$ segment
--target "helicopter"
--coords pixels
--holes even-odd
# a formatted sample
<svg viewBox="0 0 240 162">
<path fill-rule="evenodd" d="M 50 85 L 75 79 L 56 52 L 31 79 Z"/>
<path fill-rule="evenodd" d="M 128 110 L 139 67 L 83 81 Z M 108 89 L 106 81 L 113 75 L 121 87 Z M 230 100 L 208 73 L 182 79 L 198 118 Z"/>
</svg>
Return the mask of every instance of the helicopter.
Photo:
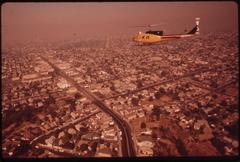
<svg viewBox="0 0 240 162">
<path fill-rule="evenodd" d="M 154 44 L 163 41 L 178 39 L 182 38 L 189 37 L 199 34 L 199 26 L 200 18 L 195 18 L 195 22 L 196 24 L 193 28 L 193 29 L 186 33 L 182 34 L 177 34 L 163 35 L 163 31 L 162 30 L 158 31 L 155 31 L 149 30 L 144 33 L 140 32 L 136 35 L 133 37 L 133 41 L 136 42 L 143 44 Z M 138 27 L 149 27 L 149 28 L 154 26 L 158 26 L 160 24 L 149 24 L 151 25 L 141 26 L 135 26 Z"/>
</svg>

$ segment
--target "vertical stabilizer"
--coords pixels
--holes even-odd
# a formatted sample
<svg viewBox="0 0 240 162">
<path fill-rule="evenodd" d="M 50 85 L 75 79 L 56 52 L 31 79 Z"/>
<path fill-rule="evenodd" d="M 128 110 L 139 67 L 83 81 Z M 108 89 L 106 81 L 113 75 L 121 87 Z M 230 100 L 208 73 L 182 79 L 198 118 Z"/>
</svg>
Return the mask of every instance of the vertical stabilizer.
<svg viewBox="0 0 240 162">
<path fill-rule="evenodd" d="M 196 18 L 195 21 L 196 21 L 196 25 L 197 29 L 195 34 L 200 34 L 199 24 L 200 22 L 200 18 Z"/>
</svg>

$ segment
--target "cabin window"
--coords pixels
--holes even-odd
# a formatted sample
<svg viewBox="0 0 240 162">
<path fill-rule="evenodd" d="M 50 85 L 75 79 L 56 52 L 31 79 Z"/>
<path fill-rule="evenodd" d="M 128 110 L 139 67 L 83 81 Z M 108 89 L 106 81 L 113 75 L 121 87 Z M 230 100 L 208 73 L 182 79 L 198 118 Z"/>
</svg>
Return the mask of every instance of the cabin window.
<svg viewBox="0 0 240 162">
<path fill-rule="evenodd" d="M 142 38 L 143 40 L 145 36 L 142 36 Z"/>
<path fill-rule="evenodd" d="M 149 39 L 149 36 L 146 36 L 146 39 Z"/>
</svg>

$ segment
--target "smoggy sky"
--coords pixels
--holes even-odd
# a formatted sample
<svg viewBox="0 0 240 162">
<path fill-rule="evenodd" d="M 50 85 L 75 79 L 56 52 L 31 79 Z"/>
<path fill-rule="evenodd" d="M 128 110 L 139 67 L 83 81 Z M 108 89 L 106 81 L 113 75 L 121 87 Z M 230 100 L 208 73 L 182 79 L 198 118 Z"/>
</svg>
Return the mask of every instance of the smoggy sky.
<svg viewBox="0 0 240 162">
<path fill-rule="evenodd" d="M 75 37 L 83 38 L 104 37 L 123 35 L 127 35 L 131 36 L 140 30 L 143 31 L 148 30 L 143 28 L 136 28 L 131 26 L 160 23 L 163 25 L 151 29 L 163 29 L 165 33 L 181 33 L 186 29 L 190 30 L 195 24 L 195 17 L 200 17 L 200 33 L 217 32 L 236 31 L 238 30 L 237 13 L 238 15 L 237 4 L 233 2 L 103 2 L 73 3 L 4 3 L 2 6 L 2 41 L 12 41 L 16 40 L 21 41 L 41 39 L 48 40 L 52 40 L 71 39 Z"/>
</svg>

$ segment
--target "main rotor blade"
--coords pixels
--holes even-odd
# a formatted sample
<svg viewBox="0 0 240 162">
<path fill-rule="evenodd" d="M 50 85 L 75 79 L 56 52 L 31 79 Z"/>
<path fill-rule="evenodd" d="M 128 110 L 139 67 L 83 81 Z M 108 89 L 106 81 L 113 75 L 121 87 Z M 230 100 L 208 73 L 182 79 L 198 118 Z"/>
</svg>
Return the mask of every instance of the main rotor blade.
<svg viewBox="0 0 240 162">
<path fill-rule="evenodd" d="M 157 24 L 152 24 L 140 25 L 134 26 L 137 27 L 152 27 L 164 25 L 166 23 L 161 23 Z"/>
<path fill-rule="evenodd" d="M 148 26 L 152 27 L 156 26 L 160 26 L 164 24 L 151 24 Z"/>
<path fill-rule="evenodd" d="M 137 27 L 149 27 L 145 25 L 143 26 L 134 26 Z"/>
</svg>

